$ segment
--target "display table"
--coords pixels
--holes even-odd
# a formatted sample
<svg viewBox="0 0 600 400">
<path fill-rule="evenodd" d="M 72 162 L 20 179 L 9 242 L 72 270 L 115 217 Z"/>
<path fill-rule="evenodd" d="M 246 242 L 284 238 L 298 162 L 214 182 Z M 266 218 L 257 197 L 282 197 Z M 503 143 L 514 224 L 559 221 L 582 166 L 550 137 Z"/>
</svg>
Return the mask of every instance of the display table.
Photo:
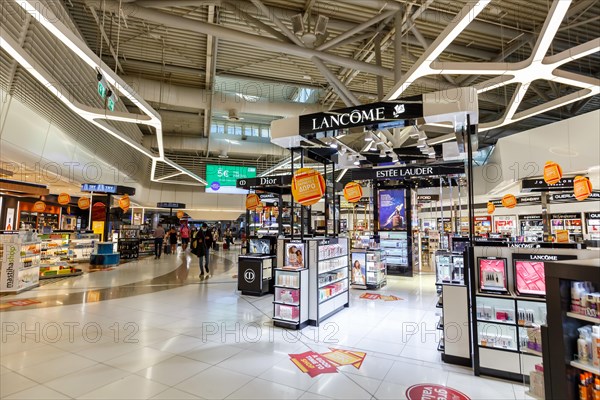
<svg viewBox="0 0 600 400">
<path fill-rule="evenodd" d="M 272 279 L 273 260 L 275 259 L 275 256 L 267 255 L 256 255 L 248 254 L 238 256 L 238 289 L 244 295 L 261 296 L 269 293 L 269 284 Z"/>
<path fill-rule="evenodd" d="M 120 261 L 120 257 L 119 253 L 114 253 L 114 246 L 113 242 L 96 242 L 94 250 L 90 257 L 90 264 L 96 266 L 101 266 L 105 267 L 114 265 L 118 265 Z"/>
</svg>

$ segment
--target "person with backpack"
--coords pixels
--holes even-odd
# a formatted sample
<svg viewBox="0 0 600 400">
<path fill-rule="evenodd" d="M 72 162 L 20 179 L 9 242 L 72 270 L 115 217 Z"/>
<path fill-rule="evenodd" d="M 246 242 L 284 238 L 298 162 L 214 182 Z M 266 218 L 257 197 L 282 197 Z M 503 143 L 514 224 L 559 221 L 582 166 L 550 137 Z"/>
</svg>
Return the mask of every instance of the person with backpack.
<svg viewBox="0 0 600 400">
<path fill-rule="evenodd" d="M 213 243 L 212 235 L 210 231 L 208 231 L 208 227 L 206 223 L 203 223 L 201 230 L 197 231 L 194 236 L 192 240 L 192 253 L 199 257 L 200 278 L 204 278 L 204 271 L 205 269 L 207 274 L 210 272 L 208 267 L 209 263 L 209 253 Z"/>
</svg>

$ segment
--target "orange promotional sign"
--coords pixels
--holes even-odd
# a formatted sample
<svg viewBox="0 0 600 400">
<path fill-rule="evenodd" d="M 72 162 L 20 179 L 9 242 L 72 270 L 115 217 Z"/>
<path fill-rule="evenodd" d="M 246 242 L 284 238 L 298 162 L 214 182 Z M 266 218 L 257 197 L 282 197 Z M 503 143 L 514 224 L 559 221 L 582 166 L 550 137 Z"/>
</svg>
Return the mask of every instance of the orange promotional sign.
<svg viewBox="0 0 600 400">
<path fill-rule="evenodd" d="M 546 183 L 550 185 L 553 185 L 559 182 L 563 175 L 561 166 L 554 161 L 549 161 L 545 163 L 543 176 Z"/>
<path fill-rule="evenodd" d="M 262 213 L 265 208 L 265 204 L 262 202 L 260 202 L 256 209 L 256 212 L 261 213 Z"/>
<path fill-rule="evenodd" d="M 592 191 L 592 185 L 590 180 L 586 177 L 580 176 L 576 176 L 574 179 L 574 196 L 578 201 L 582 201 L 586 199 L 591 195 Z"/>
<path fill-rule="evenodd" d="M 184 211 L 180 210 L 178 210 L 176 215 L 178 219 L 182 219 L 185 215 Z"/>
<path fill-rule="evenodd" d="M 68 205 L 71 199 L 70 195 L 66 193 L 60 193 L 57 200 L 60 205 Z"/>
<path fill-rule="evenodd" d="M 363 190 L 361 186 L 361 185 L 356 182 L 350 182 L 345 185 L 344 189 L 343 194 L 346 200 L 351 203 L 357 202 L 362 198 L 363 194 Z"/>
<path fill-rule="evenodd" d="M 259 196 L 255 194 L 248 194 L 246 197 L 246 209 L 252 211 L 256 210 L 261 202 Z"/>
<path fill-rule="evenodd" d="M 516 205 L 517 204 L 517 200 L 515 196 L 511 194 L 506 194 L 502 199 L 502 205 L 507 208 L 514 208 Z"/>
<path fill-rule="evenodd" d="M 33 206 L 32 210 L 39 213 L 44 212 L 46 208 L 46 204 L 42 201 L 37 201 Z"/>
<path fill-rule="evenodd" d="M 128 195 L 126 193 L 124 196 L 119 199 L 119 206 L 123 211 L 127 211 L 128 208 L 129 210 L 130 204 L 130 199 Z"/>
<path fill-rule="evenodd" d="M 302 168 L 297 170 L 292 179 L 292 186 L 291 188 L 293 197 L 296 202 L 304 206 L 309 206 L 317 203 L 323 196 L 325 192 L 325 181 L 321 174 L 316 170 L 309 168 Z"/>
<path fill-rule="evenodd" d="M 83 210 L 85 210 L 89 208 L 90 206 L 90 198 L 86 197 L 80 197 L 78 201 L 78 207 Z"/>
<path fill-rule="evenodd" d="M 556 242 L 559 243 L 568 243 L 569 241 L 569 234 L 568 230 L 556 230 L 555 235 L 556 233 Z"/>
<path fill-rule="evenodd" d="M 496 207 L 492 202 L 488 202 L 487 205 L 487 213 L 489 214 L 493 214 L 495 211 Z"/>
</svg>

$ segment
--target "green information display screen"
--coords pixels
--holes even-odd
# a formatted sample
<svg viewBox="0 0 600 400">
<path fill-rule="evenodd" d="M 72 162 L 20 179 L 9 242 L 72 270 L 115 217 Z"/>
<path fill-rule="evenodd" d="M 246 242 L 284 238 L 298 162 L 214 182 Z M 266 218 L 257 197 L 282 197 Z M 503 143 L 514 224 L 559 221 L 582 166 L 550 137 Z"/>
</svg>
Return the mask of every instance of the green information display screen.
<svg viewBox="0 0 600 400">
<path fill-rule="evenodd" d="M 256 178 L 256 167 L 234 166 L 207 164 L 206 167 L 206 175 L 207 187 L 212 187 L 214 183 L 218 183 L 220 187 L 228 186 L 231 187 L 235 187 L 237 179 L 252 178 Z"/>
</svg>

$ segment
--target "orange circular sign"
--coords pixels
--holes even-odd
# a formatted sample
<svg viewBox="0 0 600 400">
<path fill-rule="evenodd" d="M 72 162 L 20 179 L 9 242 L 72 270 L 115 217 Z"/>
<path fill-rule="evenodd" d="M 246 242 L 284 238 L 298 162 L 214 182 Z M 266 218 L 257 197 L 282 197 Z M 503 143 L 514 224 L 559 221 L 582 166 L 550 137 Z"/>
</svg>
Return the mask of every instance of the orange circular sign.
<svg viewBox="0 0 600 400">
<path fill-rule="evenodd" d="M 517 200 L 515 196 L 511 194 L 506 194 L 502 199 L 502 205 L 507 208 L 514 208 L 516 205 L 517 204 Z"/>
<path fill-rule="evenodd" d="M 580 176 L 576 176 L 574 179 L 574 196 L 578 201 L 582 201 L 586 199 L 591 195 L 592 191 L 592 185 L 590 180 L 586 177 Z"/>
<path fill-rule="evenodd" d="M 488 202 L 487 205 L 487 213 L 489 214 L 493 214 L 495 211 L 496 207 L 492 202 Z"/>
<path fill-rule="evenodd" d="M 86 197 L 80 197 L 78 201 L 78 207 L 83 210 L 85 210 L 89 208 L 90 206 L 90 198 Z"/>
<path fill-rule="evenodd" d="M 350 182 L 345 185 L 343 192 L 344 197 L 348 202 L 353 203 L 357 202 L 361 199 L 363 195 L 363 191 L 362 187 L 359 183 L 355 182 Z"/>
<path fill-rule="evenodd" d="M 46 208 L 46 204 L 42 201 L 37 201 L 33 206 L 32 210 L 39 213 L 44 212 Z"/>
<path fill-rule="evenodd" d="M 70 195 L 66 193 L 60 193 L 57 200 L 60 205 L 68 205 L 71 199 Z"/>
<path fill-rule="evenodd" d="M 119 200 L 119 207 L 124 210 L 124 211 L 130 207 L 130 200 L 128 195 L 126 194 L 124 195 Z"/>
<path fill-rule="evenodd" d="M 246 198 L 246 209 L 252 211 L 256 210 L 261 202 L 259 196 L 255 194 L 248 194 Z"/>
<path fill-rule="evenodd" d="M 265 210 L 265 204 L 262 202 L 260 202 L 256 209 L 256 212 L 261 213 Z"/>
<path fill-rule="evenodd" d="M 176 212 L 178 213 L 176 214 L 178 219 L 182 219 L 185 215 L 184 211 L 180 210 Z"/>
<path fill-rule="evenodd" d="M 545 163 L 543 175 L 545 182 L 550 185 L 553 185 L 559 182 L 563 175 L 561 166 L 554 161 L 549 161 Z"/>
<path fill-rule="evenodd" d="M 294 200 L 301 205 L 308 206 L 315 204 L 323 197 L 326 187 L 325 181 L 322 175 L 316 170 L 309 168 L 301 168 L 295 172 L 294 176 L 293 176 L 291 189 Z"/>
</svg>

